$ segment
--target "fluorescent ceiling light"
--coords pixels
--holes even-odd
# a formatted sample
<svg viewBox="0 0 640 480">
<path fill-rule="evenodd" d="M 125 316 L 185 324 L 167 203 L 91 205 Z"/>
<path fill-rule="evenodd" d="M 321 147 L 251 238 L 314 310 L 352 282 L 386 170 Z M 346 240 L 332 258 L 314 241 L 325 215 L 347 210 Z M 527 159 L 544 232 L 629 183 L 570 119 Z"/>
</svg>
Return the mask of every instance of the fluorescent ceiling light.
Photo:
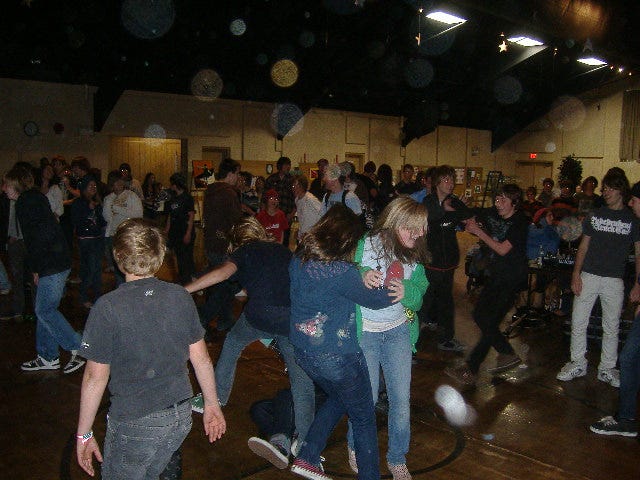
<svg viewBox="0 0 640 480">
<path fill-rule="evenodd" d="M 608 63 L 600 59 L 593 57 L 587 57 L 585 58 L 581 58 L 577 60 L 578 62 L 591 66 L 600 66 L 605 65 Z"/>
<path fill-rule="evenodd" d="M 536 46 L 540 46 L 544 44 L 538 40 L 534 39 L 524 36 L 516 36 L 518 37 L 514 37 L 508 38 L 508 41 L 526 47 Z"/>
<path fill-rule="evenodd" d="M 426 15 L 426 17 L 439 22 L 447 24 L 458 24 L 466 22 L 466 19 L 461 18 L 444 12 L 439 11 L 435 11 L 430 13 Z"/>
</svg>

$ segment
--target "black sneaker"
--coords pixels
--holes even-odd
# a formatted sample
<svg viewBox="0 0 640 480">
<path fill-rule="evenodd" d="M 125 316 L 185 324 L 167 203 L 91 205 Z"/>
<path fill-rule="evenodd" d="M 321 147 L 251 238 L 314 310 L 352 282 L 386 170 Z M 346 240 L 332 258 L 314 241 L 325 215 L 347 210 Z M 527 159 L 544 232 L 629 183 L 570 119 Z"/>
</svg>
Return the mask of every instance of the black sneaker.
<svg viewBox="0 0 640 480">
<path fill-rule="evenodd" d="M 248 447 L 252 452 L 268 461 L 278 469 L 284 469 L 288 467 L 289 463 L 289 459 L 287 453 L 283 447 L 257 437 L 251 437 L 248 441 Z"/>
<path fill-rule="evenodd" d="M 634 420 L 617 420 L 611 416 L 606 416 L 590 426 L 590 430 L 595 433 L 603 435 L 618 435 L 628 437 L 637 437 L 638 433 L 637 422 Z"/>
<path fill-rule="evenodd" d="M 72 373 L 76 371 L 82 367 L 86 362 L 82 357 L 78 356 L 77 351 L 75 350 L 71 352 L 72 354 L 71 358 L 68 362 L 63 369 L 63 373 L 68 374 Z"/>
<path fill-rule="evenodd" d="M 443 342 L 438 343 L 437 348 L 441 350 L 446 351 L 463 352 L 467 347 L 456 339 L 454 337 L 453 339 Z"/>
</svg>

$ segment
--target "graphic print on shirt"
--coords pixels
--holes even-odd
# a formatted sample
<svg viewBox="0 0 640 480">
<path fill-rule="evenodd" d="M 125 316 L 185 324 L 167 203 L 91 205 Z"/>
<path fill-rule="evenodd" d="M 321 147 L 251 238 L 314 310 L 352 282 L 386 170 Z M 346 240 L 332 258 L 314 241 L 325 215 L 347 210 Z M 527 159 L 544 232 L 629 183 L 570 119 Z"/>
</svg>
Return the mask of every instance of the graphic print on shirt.
<svg viewBox="0 0 640 480">
<path fill-rule="evenodd" d="M 502 219 L 501 217 L 497 217 L 489 216 L 486 220 L 491 237 L 496 241 L 501 242 L 505 240 L 507 232 L 513 223 L 512 218 L 506 219 Z"/>
<path fill-rule="evenodd" d="M 324 333 L 323 327 L 325 323 L 328 319 L 328 315 L 318 312 L 314 317 L 304 322 L 295 324 L 296 329 L 304 334 L 313 338 L 320 338 Z"/>
<path fill-rule="evenodd" d="M 594 215 L 591 218 L 591 225 L 594 231 L 609 233 L 613 233 L 619 235 L 629 235 L 631 231 L 632 226 L 632 222 L 626 222 L 622 220 L 614 220 L 607 218 L 598 217 Z"/>
</svg>

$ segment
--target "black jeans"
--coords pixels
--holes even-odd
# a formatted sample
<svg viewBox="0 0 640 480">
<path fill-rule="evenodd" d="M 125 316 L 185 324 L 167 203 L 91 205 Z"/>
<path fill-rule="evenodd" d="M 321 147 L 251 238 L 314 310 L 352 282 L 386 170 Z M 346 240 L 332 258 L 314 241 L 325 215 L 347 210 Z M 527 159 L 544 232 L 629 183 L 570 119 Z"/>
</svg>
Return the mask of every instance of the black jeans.
<svg viewBox="0 0 640 480">
<path fill-rule="evenodd" d="M 194 228 L 190 244 L 185 244 L 180 238 L 172 242 L 172 247 L 176 258 L 178 270 L 178 275 L 180 283 L 184 285 L 192 281 L 192 278 L 195 271 L 194 256 L 194 246 L 196 233 Z"/>
<path fill-rule="evenodd" d="M 203 326 L 208 333 L 210 331 L 209 324 L 213 317 L 218 316 L 217 330 L 227 330 L 234 324 L 235 320 L 232 309 L 234 296 L 241 288 L 236 281 L 225 280 L 207 289 L 208 296 L 205 304 L 199 308 L 200 319 Z M 215 268 L 227 260 L 227 255 L 208 252 L 207 257 L 211 269 Z"/>
<path fill-rule="evenodd" d="M 521 289 L 520 283 L 514 280 L 490 277 L 481 292 L 473 313 L 474 320 L 482 332 L 481 338 L 468 357 L 467 362 L 471 371 L 477 373 L 481 364 L 485 359 L 491 346 L 500 354 L 513 354 L 514 350 L 504 335 L 500 332 L 499 327 L 506 314 L 513 305 L 517 294 Z"/>
<path fill-rule="evenodd" d="M 12 313 L 21 315 L 25 313 L 25 286 L 27 283 L 30 287 L 32 304 L 35 304 L 35 288 L 33 285 L 33 275 L 26 264 L 27 252 L 25 244 L 23 239 L 11 241 L 7 245 L 7 255 L 13 288 L 11 292 L 12 306 Z"/>
<path fill-rule="evenodd" d="M 429 282 L 429 286 L 425 294 L 424 299 L 423 306 L 419 313 L 419 317 L 422 322 L 424 316 L 426 321 L 437 323 L 440 328 L 438 339 L 440 343 L 449 341 L 453 339 L 455 334 L 454 319 L 454 301 L 452 292 L 455 269 L 445 270 L 446 271 L 425 269 L 426 276 Z"/>
</svg>

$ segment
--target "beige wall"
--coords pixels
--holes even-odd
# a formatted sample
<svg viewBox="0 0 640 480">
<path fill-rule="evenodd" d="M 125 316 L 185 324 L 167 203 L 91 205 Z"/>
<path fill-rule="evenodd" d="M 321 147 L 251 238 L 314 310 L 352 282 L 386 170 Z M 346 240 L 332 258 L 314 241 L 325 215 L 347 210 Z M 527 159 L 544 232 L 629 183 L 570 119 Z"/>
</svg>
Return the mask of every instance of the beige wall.
<svg viewBox="0 0 640 480">
<path fill-rule="evenodd" d="M 554 178 L 557 179 L 559 165 L 563 157 L 573 153 L 580 158 L 583 166 L 583 179 L 592 174 L 600 180 L 609 168 L 616 166 L 622 168 L 627 174 L 631 183 L 640 180 L 640 165 L 636 162 L 621 162 L 619 156 L 623 90 L 631 88 L 640 88 L 640 83 L 627 80 L 597 92 L 589 92 L 581 97 L 563 97 L 557 101 L 546 115 L 538 119 L 496 151 L 496 164 L 509 175 L 515 174 L 515 161 L 529 161 L 529 153 L 537 153 L 537 161 L 552 161 Z"/>
<path fill-rule="evenodd" d="M 108 138 L 93 135 L 93 95 L 95 87 L 4 79 L 0 79 L 0 168 L 5 172 L 15 161 L 28 161 L 36 163 L 43 156 L 50 156 L 61 154 L 68 158 L 82 154 L 92 159 L 96 166 L 107 168 Z M 35 121 L 39 127 L 39 134 L 29 138 L 23 131 L 23 125 L 28 121 Z M 57 135 L 52 128 L 55 123 L 64 125 L 64 131 Z"/>
<path fill-rule="evenodd" d="M 93 87 L 0 79 L 0 169 L 5 172 L 15 161 L 24 160 L 36 163 L 40 157 L 61 154 L 68 159 L 81 154 L 87 156 L 93 165 L 106 172 L 113 162 L 123 160 L 110 158 L 109 146 L 112 137 L 146 137 L 152 132 L 169 139 L 186 139 L 188 164 L 191 169 L 191 161 L 201 159 L 203 146 L 228 148 L 232 158 L 273 163 L 282 155 L 290 157 L 294 167 L 302 163 L 312 163 L 323 157 L 332 162 L 344 160 L 346 154 L 364 155 L 364 162 L 372 160 L 378 165 L 388 163 L 396 173 L 403 164 L 430 165 L 449 163 L 453 165 L 482 167 L 486 171 L 494 169 L 497 156 L 490 152 L 491 132 L 448 127 L 442 127 L 405 147 L 400 147 L 401 118 L 331 110 L 311 109 L 282 140 L 278 140 L 273 120 L 275 105 L 264 103 L 223 100 L 203 101 L 191 96 L 131 91 L 126 91 L 117 102 L 100 133 L 93 133 Z M 23 133 L 22 126 L 28 120 L 35 120 L 40 126 L 40 134 L 30 139 Z M 56 136 L 52 126 L 56 121 L 65 124 L 65 133 Z M 166 160 L 174 166 L 176 159 L 174 155 Z M 146 172 L 134 172 L 134 176 L 141 178 Z"/>
</svg>

